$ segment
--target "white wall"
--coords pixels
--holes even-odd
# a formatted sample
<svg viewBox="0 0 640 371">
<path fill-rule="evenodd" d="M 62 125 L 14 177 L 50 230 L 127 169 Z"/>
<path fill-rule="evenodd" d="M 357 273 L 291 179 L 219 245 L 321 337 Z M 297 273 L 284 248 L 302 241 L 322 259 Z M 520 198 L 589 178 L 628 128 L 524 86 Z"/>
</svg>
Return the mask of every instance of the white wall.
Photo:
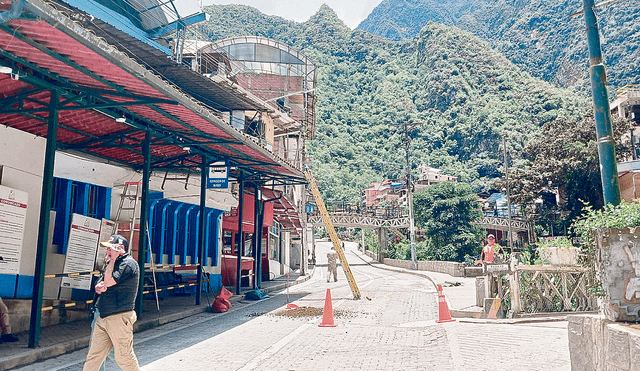
<svg viewBox="0 0 640 371">
<path fill-rule="evenodd" d="M 0 127 L 0 163 L 3 167 L 2 178 L 2 185 L 28 193 L 28 204 L 24 237 L 19 274 L 33 276 L 35 271 L 35 261 L 40 209 L 40 204 L 44 166 L 44 154 L 47 139 L 8 127 Z"/>
</svg>

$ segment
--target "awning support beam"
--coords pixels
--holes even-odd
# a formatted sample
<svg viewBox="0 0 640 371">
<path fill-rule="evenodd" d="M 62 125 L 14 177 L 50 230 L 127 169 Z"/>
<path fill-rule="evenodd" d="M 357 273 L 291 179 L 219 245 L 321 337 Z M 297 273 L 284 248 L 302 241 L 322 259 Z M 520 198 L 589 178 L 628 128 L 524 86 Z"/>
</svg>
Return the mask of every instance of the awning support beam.
<svg viewBox="0 0 640 371">
<path fill-rule="evenodd" d="M 40 212 L 34 281 L 32 299 L 28 347 L 35 348 L 39 345 L 43 297 L 44 279 L 49 232 L 50 220 L 50 214 L 53 196 L 53 175 L 55 163 L 55 154 L 57 145 L 58 113 L 57 108 L 60 98 L 57 91 L 52 90 L 49 106 L 49 121 L 47 131 L 47 138 L 45 154 L 45 159 L 40 206 Z"/>
</svg>

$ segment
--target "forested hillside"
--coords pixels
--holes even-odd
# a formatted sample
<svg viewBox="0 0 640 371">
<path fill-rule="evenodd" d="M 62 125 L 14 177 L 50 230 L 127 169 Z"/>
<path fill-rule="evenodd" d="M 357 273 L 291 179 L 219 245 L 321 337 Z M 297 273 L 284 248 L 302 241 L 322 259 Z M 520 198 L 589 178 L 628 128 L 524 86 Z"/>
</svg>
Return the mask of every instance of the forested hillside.
<svg viewBox="0 0 640 371">
<path fill-rule="evenodd" d="M 575 86 L 582 90 L 588 90 L 588 59 L 584 20 L 583 16 L 568 18 L 571 14 L 582 9 L 582 0 L 526 0 L 384 0 L 357 28 L 395 40 L 415 37 L 430 20 L 467 30 L 486 41 L 522 69 L 534 75 L 559 86 Z M 621 1 L 609 5 L 598 11 L 599 21 L 610 86 L 615 88 L 640 81 L 640 1 Z"/>
<path fill-rule="evenodd" d="M 318 66 L 316 139 L 309 144 L 309 151 L 315 176 L 326 199 L 354 202 L 360 200 L 360 192 L 372 182 L 401 175 L 405 161 L 399 124 L 411 121 L 424 123 L 412 133 L 411 156 L 414 167 L 422 162 L 441 169 L 480 190 L 493 178 L 500 175 L 502 163 L 501 136 L 506 133 L 511 155 L 517 160 L 525 144 L 538 135 L 540 126 L 558 117 L 579 117 L 589 101 L 567 90 L 557 88 L 522 71 L 501 54 L 470 33 L 436 23 L 429 23 L 416 37 L 399 41 L 388 40 L 360 30 L 350 31 L 329 7 L 324 6 L 308 22 L 298 23 L 262 14 L 253 8 L 231 5 L 206 7 L 206 11 L 211 14 L 211 20 L 200 27 L 212 40 L 247 34 L 264 36 L 285 42 L 301 50 L 314 60 Z"/>
</svg>

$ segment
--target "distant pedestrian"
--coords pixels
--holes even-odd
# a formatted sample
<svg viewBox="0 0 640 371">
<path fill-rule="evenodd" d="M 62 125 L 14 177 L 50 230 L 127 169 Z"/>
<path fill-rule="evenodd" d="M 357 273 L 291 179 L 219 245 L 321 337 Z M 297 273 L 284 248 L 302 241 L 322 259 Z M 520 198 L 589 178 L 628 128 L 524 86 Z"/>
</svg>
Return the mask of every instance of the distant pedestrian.
<svg viewBox="0 0 640 371">
<path fill-rule="evenodd" d="M 0 323 L 2 330 L 2 334 L 0 337 L 0 343 L 5 342 L 15 342 L 20 340 L 16 336 L 12 334 L 12 330 L 10 325 L 8 308 L 0 297 Z"/>
<path fill-rule="evenodd" d="M 133 349 L 133 324 L 138 320 L 134 308 L 139 285 L 140 271 L 138 263 L 127 253 L 128 243 L 126 239 L 119 235 L 114 235 L 106 242 L 100 243 L 107 248 L 106 258 L 108 262 L 103 278 L 95 286 L 95 292 L 99 294 L 96 305 L 99 312 L 93 332 L 89 349 L 83 371 L 98 371 L 111 349 L 114 349 L 116 363 L 124 371 L 139 370 L 139 364 Z"/>
<path fill-rule="evenodd" d="M 503 251 L 500 245 L 496 244 L 495 237 L 492 233 L 487 236 L 487 243 L 484 247 L 481 254 L 481 260 L 485 263 L 493 263 L 495 259 L 496 254 L 503 253 Z"/>
<path fill-rule="evenodd" d="M 332 246 L 331 250 L 327 253 L 328 266 L 327 281 L 328 283 L 330 280 L 332 273 L 334 278 L 334 282 L 337 282 L 337 261 L 338 255 L 335 249 L 335 246 Z"/>
</svg>

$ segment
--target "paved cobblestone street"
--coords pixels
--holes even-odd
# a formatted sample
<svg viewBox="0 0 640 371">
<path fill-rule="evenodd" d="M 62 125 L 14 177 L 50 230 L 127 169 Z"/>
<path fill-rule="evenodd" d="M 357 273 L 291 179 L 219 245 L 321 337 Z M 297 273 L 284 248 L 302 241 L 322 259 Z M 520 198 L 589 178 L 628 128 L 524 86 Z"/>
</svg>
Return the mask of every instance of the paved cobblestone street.
<svg viewBox="0 0 640 371">
<path fill-rule="evenodd" d="M 456 322 L 437 324 L 438 309 L 436 291 L 430 281 L 418 276 L 377 269 L 366 264 L 351 250 L 347 255 L 362 295 L 362 300 L 355 301 L 341 269 L 338 282 L 326 283 L 326 244 L 320 243 L 318 249 L 318 266 L 312 279 L 304 283 L 290 288 L 290 300 L 301 307 L 323 308 L 327 288 L 331 289 L 336 327 L 318 327 L 322 317 L 280 315 L 285 311 L 286 291 L 259 302 L 240 301 L 231 313 L 216 316 L 205 313 L 137 334 L 135 338 L 135 349 L 143 370 L 179 370 L 202 369 L 241 370 L 514 370 L 570 370 L 566 322 L 526 324 L 491 324 Z M 80 370 L 86 353 L 86 349 L 26 367 L 21 370 Z"/>
</svg>

